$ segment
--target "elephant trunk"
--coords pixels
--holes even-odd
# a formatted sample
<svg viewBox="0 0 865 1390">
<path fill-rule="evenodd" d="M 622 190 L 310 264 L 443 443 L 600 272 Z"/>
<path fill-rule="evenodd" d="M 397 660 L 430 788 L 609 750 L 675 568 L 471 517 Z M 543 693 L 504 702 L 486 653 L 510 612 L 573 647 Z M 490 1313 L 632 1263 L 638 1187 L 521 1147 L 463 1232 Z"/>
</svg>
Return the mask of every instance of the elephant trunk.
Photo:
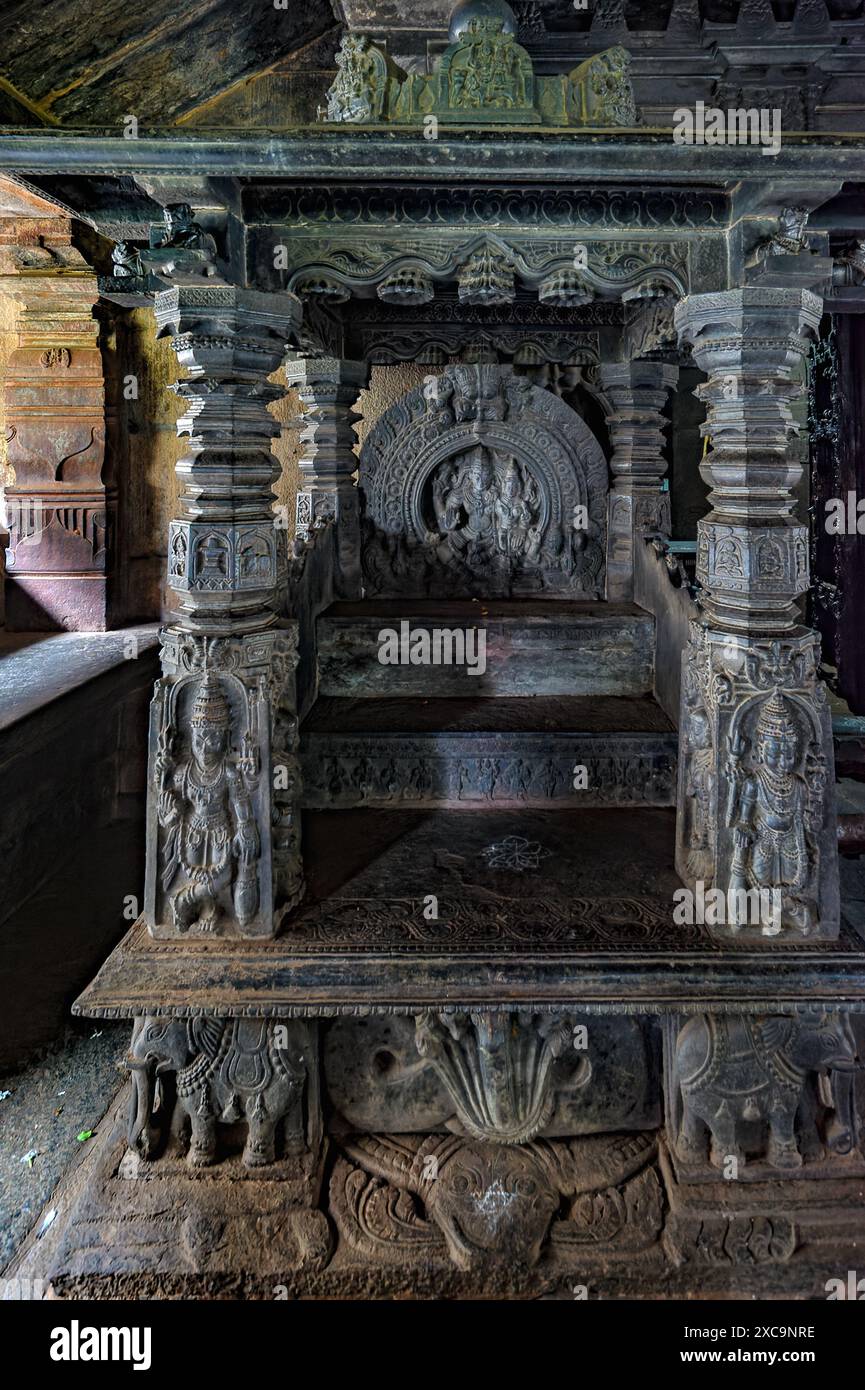
<svg viewBox="0 0 865 1390">
<path fill-rule="evenodd" d="M 145 1158 L 151 1158 L 159 1141 L 159 1131 L 152 1120 L 155 1092 L 155 1063 L 151 1060 L 129 1057 L 125 1064 L 131 1072 L 133 1085 L 127 1138 L 130 1148 Z"/>
</svg>

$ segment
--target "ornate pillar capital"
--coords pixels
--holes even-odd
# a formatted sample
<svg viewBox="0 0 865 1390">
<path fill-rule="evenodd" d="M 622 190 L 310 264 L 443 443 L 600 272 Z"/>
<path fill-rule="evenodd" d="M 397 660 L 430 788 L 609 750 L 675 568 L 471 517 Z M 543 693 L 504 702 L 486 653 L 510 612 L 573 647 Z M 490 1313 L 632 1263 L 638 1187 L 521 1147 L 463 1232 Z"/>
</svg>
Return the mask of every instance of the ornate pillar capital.
<svg viewBox="0 0 865 1390">
<path fill-rule="evenodd" d="M 204 632 L 248 632 L 274 622 L 277 585 L 284 566 L 284 536 L 275 525 L 273 485 L 280 472 L 270 444 L 281 428 L 266 407 L 283 392 L 267 380 L 282 363 L 287 341 L 300 322 L 301 305 L 293 295 L 261 293 L 202 278 L 177 284 L 157 295 L 154 307 L 160 336 L 170 336 L 174 352 L 188 376 L 171 388 L 186 402 L 186 411 L 177 424 L 178 435 L 189 437 L 189 449 L 176 466 L 182 487 L 178 517 L 172 524 L 169 539 L 169 583 L 176 597 L 178 614 L 190 628 Z"/>
<path fill-rule="evenodd" d="M 696 363 L 710 378 L 695 391 L 708 407 L 703 432 L 711 445 L 699 471 L 710 487 L 711 514 L 699 524 L 697 576 L 704 589 L 704 608 L 710 619 L 721 626 L 752 633 L 778 633 L 791 630 L 798 623 L 797 597 L 809 588 L 807 528 L 796 522 L 793 490 L 803 476 L 800 462 L 791 446 L 800 430 L 790 403 L 804 391 L 804 358 L 811 340 L 816 337 L 822 311 L 821 299 L 809 290 L 754 287 L 688 297 L 675 311 L 681 342 L 690 344 Z"/>
<path fill-rule="evenodd" d="M 614 481 L 609 500 L 607 597 L 611 599 L 630 598 L 633 594 L 634 550 L 635 537 L 643 530 L 670 531 L 669 493 L 662 490 L 662 479 L 668 465 L 663 455 L 665 420 L 663 413 L 670 391 L 675 388 L 679 374 L 678 367 L 664 362 L 637 359 L 629 362 L 604 363 L 599 366 L 599 382 L 613 408 L 607 420 L 612 447 L 610 466 Z"/>
<path fill-rule="evenodd" d="M 312 527 L 332 518 L 336 525 L 337 565 L 336 580 L 338 591 L 344 599 L 361 596 L 360 537 L 360 517 L 354 476 L 358 463 L 354 425 L 361 416 L 354 408 L 361 390 L 368 384 L 368 364 L 348 359 L 289 355 L 285 363 L 286 381 L 297 390 L 305 411 L 299 425 L 303 451 L 300 461 L 302 479 L 296 502 L 296 535 L 306 539 Z"/>
</svg>

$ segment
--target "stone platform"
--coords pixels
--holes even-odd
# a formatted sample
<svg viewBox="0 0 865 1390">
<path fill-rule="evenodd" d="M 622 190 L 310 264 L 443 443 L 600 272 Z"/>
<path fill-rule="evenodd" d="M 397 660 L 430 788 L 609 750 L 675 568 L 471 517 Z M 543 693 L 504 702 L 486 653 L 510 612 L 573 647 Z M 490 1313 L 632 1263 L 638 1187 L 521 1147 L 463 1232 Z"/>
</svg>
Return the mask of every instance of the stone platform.
<svg viewBox="0 0 865 1390">
<path fill-rule="evenodd" d="M 416 1013 L 432 1008 L 578 1008 L 602 1013 L 651 1014 L 795 1012 L 819 1004 L 865 1010 L 865 942 L 851 924 L 844 923 L 839 942 L 718 936 L 710 927 L 673 922 L 674 892 L 682 887 L 673 867 L 674 812 L 668 810 L 618 808 L 580 811 L 382 811 L 307 812 L 304 819 L 309 894 L 275 940 L 251 943 L 200 934 L 173 941 L 151 939 L 141 922 L 132 929 L 75 1005 L 75 1012 L 101 1017 L 211 1012 L 217 1015 L 283 1016 L 375 1012 Z"/>
<path fill-rule="evenodd" d="M 507 696 L 643 695 L 651 692 L 654 648 L 654 618 L 635 604 L 544 600 L 368 600 L 333 604 L 317 621 L 319 692 L 326 696 L 456 696 L 460 697 Z M 486 667 L 482 674 L 471 675 L 460 665 L 382 665 L 378 658 L 382 629 L 400 630 L 401 622 L 408 622 L 412 630 L 481 628 L 486 636 Z"/>
<path fill-rule="evenodd" d="M 540 696 L 529 697 L 346 698 L 320 697 L 304 722 L 301 739 L 304 805 L 322 810 L 346 807 L 523 805 L 549 808 L 550 803 L 579 805 L 675 805 L 677 735 L 660 707 L 650 697 Z"/>
<path fill-rule="evenodd" d="M 803 1181 L 683 1188 L 673 1174 L 664 1133 L 604 1134 L 507 1148 L 448 1135 L 331 1135 L 320 1152 L 252 1175 L 230 1154 L 213 1169 L 195 1170 L 171 1155 L 150 1166 L 126 1150 L 123 1098 L 80 1166 L 50 1199 L 59 1216 L 41 1241 L 33 1236 L 8 1273 L 36 1282 L 59 1299 L 211 1298 L 264 1300 L 294 1298 L 531 1299 L 826 1298 L 827 1282 L 855 1267 L 861 1246 L 863 1181 L 839 1176 L 829 1184 Z"/>
</svg>

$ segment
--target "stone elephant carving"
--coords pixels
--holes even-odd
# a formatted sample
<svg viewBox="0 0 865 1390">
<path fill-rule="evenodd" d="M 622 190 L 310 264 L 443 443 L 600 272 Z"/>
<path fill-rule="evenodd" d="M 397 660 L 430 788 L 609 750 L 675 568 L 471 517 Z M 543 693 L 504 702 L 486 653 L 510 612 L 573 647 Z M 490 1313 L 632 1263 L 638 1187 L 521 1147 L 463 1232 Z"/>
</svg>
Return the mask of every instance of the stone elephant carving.
<svg viewBox="0 0 865 1390">
<path fill-rule="evenodd" d="M 173 1073 L 176 1095 L 172 1131 L 177 1133 L 189 1126 L 188 1162 L 197 1168 L 215 1162 L 218 1124 L 246 1123 L 247 1133 L 242 1162 L 253 1168 L 275 1160 L 277 1128 L 282 1123 L 285 1154 L 297 1154 L 314 1146 L 317 1127 L 317 1063 L 314 1040 L 304 1022 L 279 1023 L 259 1018 L 217 1019 L 212 1017 L 137 1018 L 126 1064 L 133 1076 L 133 1098 L 128 1137 L 130 1146 L 145 1157 L 153 1157 L 161 1139 L 161 1121 L 167 1104 L 163 1080 Z M 309 1121 L 304 1122 L 305 1092 Z M 157 1085 L 162 1093 L 156 1106 Z"/>
<path fill-rule="evenodd" d="M 682 1120 L 675 1147 L 683 1161 L 704 1162 L 709 1137 L 710 1162 L 720 1169 L 731 1156 L 744 1165 L 747 1152 L 761 1152 L 775 1168 L 792 1169 L 802 1166 L 803 1158 L 797 1134 L 797 1116 L 804 1141 L 811 1138 L 803 1132 L 812 1117 L 807 1114 L 815 1074 L 850 1075 L 858 1066 L 855 1040 L 848 1016 L 835 1010 L 796 1017 L 702 1016 L 691 1018 L 680 1030 L 675 1045 L 675 1075 L 682 1096 Z"/>
</svg>

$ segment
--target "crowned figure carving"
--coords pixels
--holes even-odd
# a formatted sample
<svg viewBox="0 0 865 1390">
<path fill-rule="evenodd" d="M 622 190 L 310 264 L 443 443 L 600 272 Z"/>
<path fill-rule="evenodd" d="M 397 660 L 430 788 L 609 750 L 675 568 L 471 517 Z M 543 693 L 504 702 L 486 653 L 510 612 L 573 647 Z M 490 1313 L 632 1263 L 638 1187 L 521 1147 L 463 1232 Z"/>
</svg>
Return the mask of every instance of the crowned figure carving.
<svg viewBox="0 0 865 1390">
<path fill-rule="evenodd" d="M 258 908 L 257 863 L 260 845 L 247 782 L 254 769 L 250 753 L 239 760 L 230 754 L 231 710 L 219 679 L 208 671 L 201 682 L 191 710 L 191 755 L 172 766 L 164 747 L 157 755 L 158 800 L 157 815 L 165 834 L 161 876 L 165 893 L 179 878 L 182 882 L 170 898 L 175 927 L 184 931 L 196 924 L 202 931 L 214 931 L 220 912 L 219 896 L 233 884 L 233 907 L 241 926 L 253 920 Z"/>
<path fill-rule="evenodd" d="M 727 819 L 735 835 L 729 887 L 734 890 L 763 889 L 780 890 L 782 917 L 806 933 L 812 924 L 814 907 L 805 894 L 811 875 L 807 830 L 812 820 L 808 782 L 799 770 L 802 761 L 801 730 L 790 702 L 777 688 L 761 705 L 754 732 L 754 753 L 752 771 L 736 777 L 735 768 L 745 751 L 744 740 L 738 735 L 731 742 L 731 761 L 733 765 Z"/>
</svg>

